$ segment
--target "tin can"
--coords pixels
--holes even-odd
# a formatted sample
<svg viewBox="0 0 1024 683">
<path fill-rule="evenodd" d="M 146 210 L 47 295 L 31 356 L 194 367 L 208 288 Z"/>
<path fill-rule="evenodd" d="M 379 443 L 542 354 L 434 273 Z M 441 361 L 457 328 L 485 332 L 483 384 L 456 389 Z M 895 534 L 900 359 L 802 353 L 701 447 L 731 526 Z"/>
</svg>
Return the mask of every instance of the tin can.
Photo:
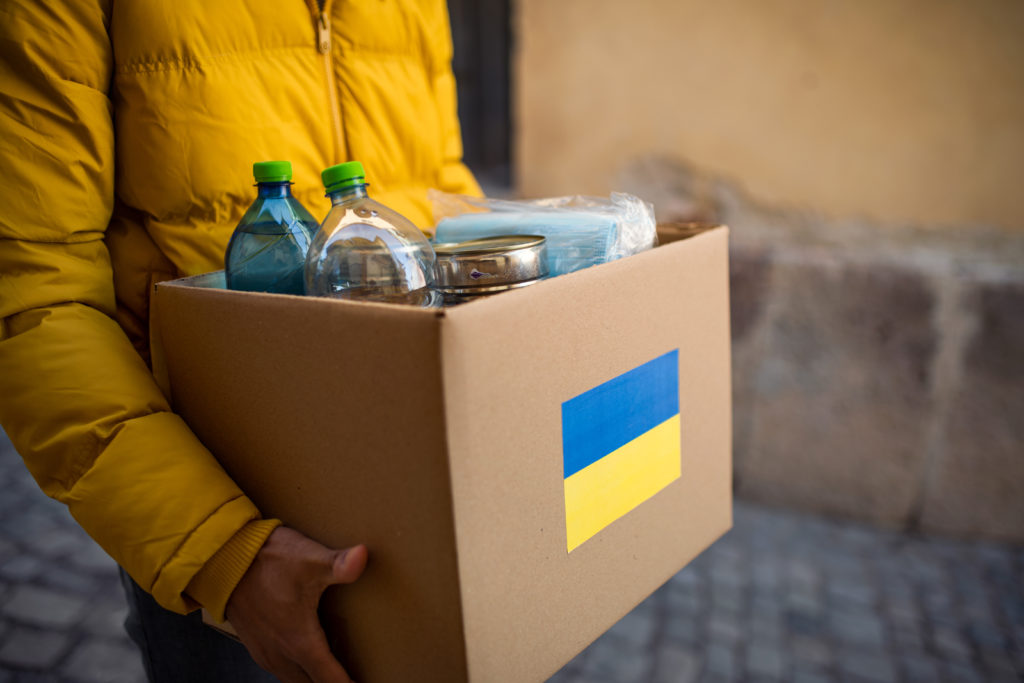
<svg viewBox="0 0 1024 683">
<path fill-rule="evenodd" d="M 452 305 L 530 285 L 547 276 L 546 238 L 538 235 L 500 235 L 453 243 L 444 243 L 433 245 L 437 257 L 435 286 L 443 294 L 445 305 Z"/>
</svg>

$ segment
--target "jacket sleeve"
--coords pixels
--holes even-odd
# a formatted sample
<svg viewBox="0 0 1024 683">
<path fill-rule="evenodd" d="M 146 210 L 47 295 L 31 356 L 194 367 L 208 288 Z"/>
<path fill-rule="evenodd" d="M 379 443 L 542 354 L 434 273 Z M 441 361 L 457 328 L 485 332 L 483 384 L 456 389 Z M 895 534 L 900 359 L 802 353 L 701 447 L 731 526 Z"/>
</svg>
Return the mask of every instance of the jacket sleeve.
<svg viewBox="0 0 1024 683">
<path fill-rule="evenodd" d="M 114 319 L 115 302 L 111 264 L 103 239 L 114 201 L 114 138 L 109 88 L 112 66 L 107 7 L 94 2 L 14 0 L 0 4 L 0 168 L 4 169 L 0 223 L 0 421 L 43 491 L 67 504 L 73 517 L 133 578 L 167 608 L 182 612 L 197 606 L 185 588 L 214 555 L 218 556 L 200 591 L 220 614 L 229 594 L 276 522 L 265 520 L 168 405 L 148 369 Z"/>
<path fill-rule="evenodd" d="M 432 63 L 434 96 L 437 104 L 442 128 L 442 139 L 443 161 L 437 188 L 446 192 L 476 196 L 481 196 L 482 192 L 472 173 L 463 162 L 463 144 L 457 110 L 457 96 L 456 83 L 452 69 L 453 48 L 447 3 L 442 0 L 434 2 L 428 21 L 431 25 L 430 34 L 434 42 Z"/>
</svg>

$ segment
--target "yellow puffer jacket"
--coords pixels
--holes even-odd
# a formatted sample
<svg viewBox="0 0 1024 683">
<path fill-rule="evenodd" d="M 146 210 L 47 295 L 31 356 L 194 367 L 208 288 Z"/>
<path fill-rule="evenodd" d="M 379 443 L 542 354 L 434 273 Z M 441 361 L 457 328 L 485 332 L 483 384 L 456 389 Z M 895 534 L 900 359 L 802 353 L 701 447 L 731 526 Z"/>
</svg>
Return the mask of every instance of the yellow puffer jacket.
<svg viewBox="0 0 1024 683">
<path fill-rule="evenodd" d="M 294 164 L 294 194 L 320 219 L 328 208 L 317 174 L 326 166 L 352 158 L 364 162 L 374 196 L 423 226 L 430 225 L 427 187 L 472 194 L 480 191 L 461 160 L 447 11 L 443 0 L 328 0 L 322 11 L 315 1 L 153 0 L 146 2 L 8 0 L 0 5 L 0 327 L 0 421 L 44 492 L 65 502 L 76 519 L 161 605 L 182 612 L 201 604 L 220 615 L 229 594 L 276 522 L 265 520 L 168 405 L 148 370 L 148 296 L 155 281 L 218 269 L 232 229 L 254 196 L 250 167 L 255 160 L 288 159 Z"/>
</svg>

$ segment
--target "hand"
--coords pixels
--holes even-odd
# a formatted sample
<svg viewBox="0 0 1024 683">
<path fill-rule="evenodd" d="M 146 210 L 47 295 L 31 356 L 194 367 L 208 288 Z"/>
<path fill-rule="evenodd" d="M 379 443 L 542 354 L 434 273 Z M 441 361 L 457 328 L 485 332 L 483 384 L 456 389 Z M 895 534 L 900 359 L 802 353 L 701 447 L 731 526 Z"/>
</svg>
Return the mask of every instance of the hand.
<svg viewBox="0 0 1024 683">
<path fill-rule="evenodd" d="M 279 527 L 273 531 L 230 597 L 226 609 L 226 615 L 256 663 L 286 683 L 351 683 L 349 676 L 331 653 L 317 615 L 317 607 L 323 591 L 330 585 L 353 583 L 362 573 L 367 563 L 367 548 L 361 544 L 345 550 L 332 550 L 289 528 Z"/>
</svg>

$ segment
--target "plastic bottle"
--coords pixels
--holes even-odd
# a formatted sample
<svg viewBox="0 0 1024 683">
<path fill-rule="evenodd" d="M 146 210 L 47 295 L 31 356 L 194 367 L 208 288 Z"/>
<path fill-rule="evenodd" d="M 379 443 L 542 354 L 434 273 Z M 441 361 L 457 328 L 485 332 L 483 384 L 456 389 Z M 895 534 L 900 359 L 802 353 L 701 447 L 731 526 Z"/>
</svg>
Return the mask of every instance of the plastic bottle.
<svg viewBox="0 0 1024 683">
<path fill-rule="evenodd" d="M 243 216 L 230 239 L 225 256 L 226 281 L 228 289 L 303 295 L 304 291 L 304 268 L 306 254 L 318 226 L 316 219 L 291 194 L 292 167 L 289 161 L 266 161 L 253 164 L 253 172 L 258 188 L 258 196 Z"/>
<path fill-rule="evenodd" d="M 322 179 L 332 207 L 315 237 L 307 257 L 305 273 L 307 294 L 318 296 L 439 307 L 442 297 L 433 290 L 435 259 L 433 248 L 420 230 L 410 221 L 393 210 L 371 199 L 367 194 L 364 169 L 359 161 L 351 161 L 324 169 Z"/>
</svg>

